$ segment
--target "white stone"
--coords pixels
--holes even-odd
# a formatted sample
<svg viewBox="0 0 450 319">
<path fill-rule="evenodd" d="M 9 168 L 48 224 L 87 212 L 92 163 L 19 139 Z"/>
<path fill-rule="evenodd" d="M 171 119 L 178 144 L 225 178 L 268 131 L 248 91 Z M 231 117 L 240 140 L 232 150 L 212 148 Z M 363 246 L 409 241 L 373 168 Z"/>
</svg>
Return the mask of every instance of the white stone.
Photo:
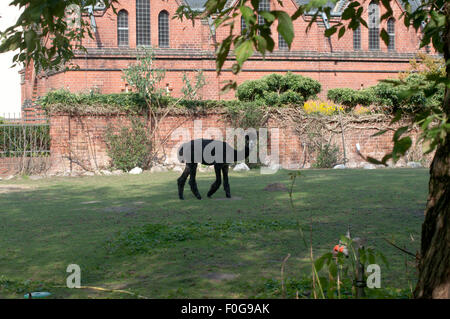
<svg viewBox="0 0 450 319">
<path fill-rule="evenodd" d="M 95 174 L 95 173 L 90 171 L 86 171 L 81 174 L 84 176 L 94 176 Z"/>
<path fill-rule="evenodd" d="M 164 166 L 170 166 L 176 164 L 176 161 L 175 160 L 170 158 L 166 158 L 163 163 Z"/>
<path fill-rule="evenodd" d="M 137 175 L 142 173 L 143 171 L 140 167 L 137 167 L 133 168 L 133 169 L 129 171 L 129 174 Z"/>
<path fill-rule="evenodd" d="M 233 169 L 235 171 L 248 171 L 251 169 L 244 163 L 240 163 L 236 165 Z"/>
<path fill-rule="evenodd" d="M 6 177 L 5 180 L 10 180 L 14 178 L 14 175 L 10 175 Z"/>
<path fill-rule="evenodd" d="M 366 169 L 376 169 L 376 166 L 372 164 L 368 163 L 364 165 L 363 168 Z"/>
<path fill-rule="evenodd" d="M 108 170 L 100 170 L 100 173 L 103 175 L 112 175 L 112 172 Z"/>
<path fill-rule="evenodd" d="M 150 170 L 151 173 L 160 172 L 166 172 L 167 170 L 168 169 L 162 166 L 153 166 Z"/>
<path fill-rule="evenodd" d="M 43 178 L 43 176 L 35 175 L 29 176 L 29 179 L 32 180 L 39 180 Z"/>
<path fill-rule="evenodd" d="M 115 170 L 111 172 L 113 176 L 114 175 L 120 175 L 124 173 L 123 170 L 117 169 L 119 170 Z"/>
<path fill-rule="evenodd" d="M 415 162 L 411 161 L 407 163 L 407 167 L 412 168 L 422 168 L 422 164 L 419 162 Z"/>
<path fill-rule="evenodd" d="M 337 165 L 336 165 L 332 168 L 335 169 L 344 169 L 347 167 L 343 164 L 339 164 Z"/>
</svg>

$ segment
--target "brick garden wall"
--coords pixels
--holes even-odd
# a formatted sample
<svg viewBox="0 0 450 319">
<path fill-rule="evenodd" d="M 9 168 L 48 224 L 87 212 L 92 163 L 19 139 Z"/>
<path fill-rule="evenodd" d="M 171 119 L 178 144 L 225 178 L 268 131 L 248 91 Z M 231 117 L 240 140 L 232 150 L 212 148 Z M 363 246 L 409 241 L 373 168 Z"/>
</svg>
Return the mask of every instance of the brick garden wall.
<svg viewBox="0 0 450 319">
<path fill-rule="evenodd" d="M 87 170 L 95 171 L 110 167 L 110 158 L 108 157 L 104 137 L 108 125 L 126 125 L 128 121 L 127 115 L 99 116 L 72 116 L 65 114 L 55 114 L 50 118 L 51 128 L 51 173 L 76 172 Z M 211 113 L 211 114 L 191 116 L 183 114 L 174 114 L 166 117 L 160 124 L 157 136 L 161 141 L 168 136 L 167 142 L 159 153 L 161 163 L 169 164 L 178 163 L 175 152 L 180 144 L 193 138 L 220 138 L 220 134 L 225 137 L 226 128 L 231 126 L 224 113 Z M 345 144 L 349 167 L 360 167 L 365 164 L 356 152 L 356 143 L 360 143 L 362 154 L 376 158 L 381 158 L 392 146 L 392 132 L 376 137 L 371 136 L 389 124 L 390 119 L 386 118 L 382 120 L 356 120 L 346 123 L 345 134 Z M 279 128 L 279 134 L 278 139 L 274 134 L 270 134 L 269 145 L 269 153 L 272 145 L 279 145 L 280 164 L 285 168 L 291 168 L 310 167 L 315 159 L 314 155 L 307 156 L 303 145 L 309 141 L 299 136 L 296 132 L 292 124 L 272 116 L 267 121 L 267 129 Z M 338 129 L 338 123 L 330 122 L 331 131 L 327 133 L 326 139 L 340 147 L 342 154 L 342 139 Z M 195 126 L 197 131 L 193 132 Z M 413 137 L 418 135 L 413 133 Z"/>
</svg>

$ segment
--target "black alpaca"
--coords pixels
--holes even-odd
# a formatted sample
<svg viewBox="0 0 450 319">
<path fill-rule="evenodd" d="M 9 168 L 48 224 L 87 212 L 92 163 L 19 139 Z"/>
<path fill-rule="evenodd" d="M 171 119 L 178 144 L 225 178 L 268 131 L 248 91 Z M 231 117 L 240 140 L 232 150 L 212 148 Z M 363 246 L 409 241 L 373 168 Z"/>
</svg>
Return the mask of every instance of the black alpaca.
<svg viewBox="0 0 450 319">
<path fill-rule="evenodd" d="M 245 146 L 243 150 L 238 151 L 225 142 L 208 139 L 202 139 L 192 140 L 182 145 L 178 151 L 178 157 L 180 161 L 186 163 L 185 169 L 177 181 L 178 187 L 179 199 L 184 199 L 183 193 L 186 180 L 190 175 L 189 183 L 191 190 L 196 198 L 200 200 L 201 196 L 198 190 L 196 180 L 196 173 L 198 164 L 201 163 L 205 165 L 214 165 L 216 179 L 207 194 L 209 198 L 217 191 L 221 184 L 221 175 L 223 175 L 224 190 L 227 198 L 231 198 L 228 176 L 229 165 L 238 161 L 246 159 L 250 155 L 249 137 L 245 135 Z M 221 152 L 216 157 L 216 150 Z"/>
</svg>

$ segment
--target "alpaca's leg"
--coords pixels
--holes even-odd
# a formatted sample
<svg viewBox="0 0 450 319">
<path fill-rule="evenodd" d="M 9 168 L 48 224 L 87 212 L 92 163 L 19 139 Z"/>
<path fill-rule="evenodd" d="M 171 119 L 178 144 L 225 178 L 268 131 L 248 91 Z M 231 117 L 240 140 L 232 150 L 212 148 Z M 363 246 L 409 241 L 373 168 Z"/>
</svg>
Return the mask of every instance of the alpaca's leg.
<svg viewBox="0 0 450 319">
<path fill-rule="evenodd" d="M 187 164 L 181 176 L 177 179 L 178 189 L 179 198 L 183 201 L 184 197 L 183 195 L 185 183 L 190 173 L 190 166 L 188 165 Z"/>
<path fill-rule="evenodd" d="M 211 187 L 208 193 L 207 194 L 208 197 L 210 197 L 217 191 L 221 184 L 221 167 L 219 164 L 215 164 L 214 167 L 216 176 L 216 180 L 215 181 L 211 186 Z"/>
<path fill-rule="evenodd" d="M 189 184 L 191 188 L 192 193 L 194 194 L 197 199 L 201 199 L 201 196 L 198 190 L 196 180 L 197 163 L 193 163 L 191 164 L 187 164 L 190 165 L 190 177 Z"/>
<path fill-rule="evenodd" d="M 224 165 L 222 168 L 223 177 L 224 181 L 224 188 L 226 195 L 227 198 L 231 198 L 230 189 L 229 181 L 228 176 L 229 165 Z"/>
</svg>

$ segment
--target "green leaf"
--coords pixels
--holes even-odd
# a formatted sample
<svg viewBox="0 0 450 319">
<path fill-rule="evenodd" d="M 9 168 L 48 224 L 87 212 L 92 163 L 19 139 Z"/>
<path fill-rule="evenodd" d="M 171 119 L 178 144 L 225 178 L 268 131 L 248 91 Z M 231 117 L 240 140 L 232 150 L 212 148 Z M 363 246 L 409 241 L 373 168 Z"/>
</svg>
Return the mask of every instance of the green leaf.
<svg viewBox="0 0 450 319">
<path fill-rule="evenodd" d="M 380 36 L 385 44 L 388 45 L 389 45 L 389 35 L 385 29 L 383 28 L 380 33 Z"/>
<path fill-rule="evenodd" d="M 232 36 L 230 35 L 222 41 L 222 42 L 219 46 L 216 52 L 216 68 L 219 74 L 228 55 L 230 50 L 232 38 Z"/>
<path fill-rule="evenodd" d="M 256 17 L 253 11 L 250 7 L 246 6 L 241 6 L 240 9 L 240 11 L 245 20 L 247 24 L 252 24 L 256 22 Z"/>
<path fill-rule="evenodd" d="M 255 38 L 256 45 L 259 52 L 265 52 L 268 48 L 268 44 L 265 38 L 259 35 L 258 34 Z"/>
<path fill-rule="evenodd" d="M 323 256 L 319 258 L 315 261 L 314 265 L 315 267 L 317 272 L 318 272 L 322 269 L 324 264 L 325 258 L 323 258 Z"/>
<path fill-rule="evenodd" d="M 304 11 L 304 7 L 303 6 L 299 6 L 299 7 L 296 11 L 292 16 L 291 18 L 293 21 L 297 19 L 298 18 L 303 15 Z"/>
<path fill-rule="evenodd" d="M 402 157 L 411 146 L 412 145 L 412 141 L 410 137 L 408 136 L 394 142 L 394 146 L 392 156 L 394 160 L 397 160 L 400 154 Z"/>
<path fill-rule="evenodd" d="M 342 14 L 342 18 L 343 20 L 347 20 L 351 19 L 355 17 L 355 10 L 354 8 L 349 6 L 344 10 Z"/>
<path fill-rule="evenodd" d="M 386 129 L 382 130 L 370 136 L 373 137 L 379 136 L 384 134 L 389 130 Z"/>
<path fill-rule="evenodd" d="M 337 276 L 337 267 L 336 263 L 332 262 L 329 265 L 328 269 L 330 274 L 331 274 L 332 277 L 336 278 Z"/>
<path fill-rule="evenodd" d="M 395 141 L 399 140 L 400 136 L 407 131 L 409 127 L 408 126 L 404 126 L 399 128 L 395 131 L 395 132 L 393 136 L 393 140 Z"/>
<path fill-rule="evenodd" d="M 277 30 L 281 35 L 284 39 L 290 48 L 294 37 L 294 29 L 293 24 L 291 18 L 286 12 L 282 11 L 272 11 L 272 12 L 276 17 L 278 21 L 278 25 Z"/>
<path fill-rule="evenodd" d="M 394 117 L 391 121 L 390 123 L 391 125 L 397 122 L 401 119 L 402 115 L 402 110 L 400 109 L 398 110 L 397 110 Z"/>
<path fill-rule="evenodd" d="M 343 26 L 339 29 L 338 38 L 339 40 L 345 33 L 345 26 Z"/>
<path fill-rule="evenodd" d="M 263 17 L 265 20 L 265 21 L 270 23 L 274 21 L 275 20 L 275 16 L 271 13 L 267 11 L 263 11 L 259 12 L 259 15 Z"/>
<path fill-rule="evenodd" d="M 332 26 L 332 27 L 326 30 L 325 31 L 325 35 L 326 37 L 330 37 L 332 35 L 337 31 L 337 27 L 336 26 Z"/>
<path fill-rule="evenodd" d="M 382 162 L 376 159 L 371 157 L 367 157 L 367 161 L 370 163 L 378 165 L 383 164 Z"/>
<path fill-rule="evenodd" d="M 237 83 L 235 81 L 229 80 L 228 82 L 224 82 L 227 84 L 225 85 L 221 88 L 221 92 L 224 93 L 226 93 L 231 90 L 236 90 L 237 86 Z"/>
<path fill-rule="evenodd" d="M 250 57 L 254 54 L 253 44 L 251 40 L 246 40 L 242 42 L 241 42 L 234 50 L 236 57 L 237 62 L 241 65 Z"/>
</svg>

